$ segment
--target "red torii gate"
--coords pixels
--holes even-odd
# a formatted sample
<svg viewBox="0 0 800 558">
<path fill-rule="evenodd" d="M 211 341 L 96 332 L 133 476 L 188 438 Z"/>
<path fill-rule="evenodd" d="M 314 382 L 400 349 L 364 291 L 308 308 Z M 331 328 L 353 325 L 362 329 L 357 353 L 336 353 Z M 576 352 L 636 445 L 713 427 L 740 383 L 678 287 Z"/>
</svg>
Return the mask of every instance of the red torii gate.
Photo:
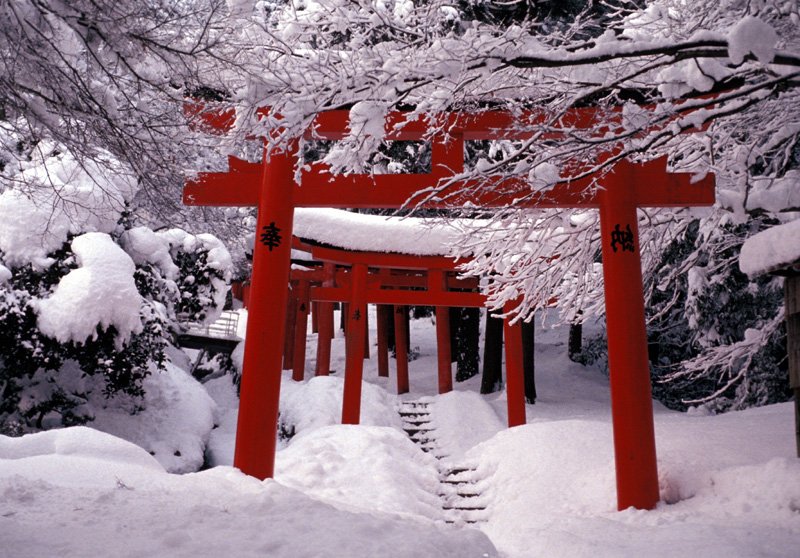
<svg viewBox="0 0 800 558">
<path fill-rule="evenodd" d="M 386 140 L 432 140 L 431 172 L 427 174 L 383 175 L 332 175 L 322 163 L 302 166 L 299 183 L 294 177 L 299 155 L 297 140 L 264 151 L 262 163 L 249 163 L 231 157 L 229 172 L 201 174 L 184 187 L 184 201 L 187 205 L 258 206 L 257 241 L 253 256 L 252 293 L 242 376 L 234 464 L 245 473 L 261 478 L 273 477 L 292 232 L 294 207 L 400 208 L 420 189 L 431 188 L 464 171 L 464 140 L 481 139 L 523 139 L 532 135 L 531 126 L 546 123 L 544 114 L 531 112 L 520 115 L 499 111 L 477 113 L 449 113 L 411 119 L 403 112 L 390 112 L 386 118 Z M 499 176 L 481 180 L 452 181 L 441 192 L 425 201 L 424 207 L 454 207 L 467 201 L 482 207 L 573 208 L 599 208 L 601 232 L 618 507 L 654 508 L 659 499 L 658 480 L 636 210 L 640 207 L 677 207 L 714 204 L 714 179 L 711 174 L 694 183 L 690 174 L 666 172 L 666 157 L 638 165 L 622 159 L 600 180 L 603 188 L 591 189 L 592 177 L 558 184 L 546 192 L 531 192 L 525 179 Z M 304 136 L 310 139 L 342 140 L 349 132 L 349 111 L 320 112 Z M 566 114 L 558 124 L 563 128 L 603 128 L 593 109 L 577 109 Z M 352 291 L 359 292 L 365 288 L 365 274 L 356 274 Z M 216 118 L 214 123 L 224 128 L 232 118 Z M 457 194 L 469 187 L 468 200 Z"/>
<path fill-rule="evenodd" d="M 437 359 L 439 394 L 452 390 L 449 307 L 485 307 L 486 296 L 476 291 L 479 284 L 475 278 L 464 279 L 452 276 L 459 264 L 453 259 L 441 256 L 374 252 L 302 244 L 295 242 L 296 246 L 311 253 L 313 259 L 323 262 L 348 266 L 349 272 L 292 272 L 292 277 L 303 275 L 320 286 L 310 286 L 307 298 L 312 301 L 339 301 L 349 303 L 346 332 L 346 363 L 342 412 L 342 424 L 357 424 L 360 418 L 360 398 L 363 369 L 364 341 L 366 337 L 366 313 L 368 304 L 390 305 L 397 308 L 413 305 L 435 306 L 436 312 Z M 508 420 L 509 427 L 526 424 L 521 324 L 504 320 L 505 338 Z M 398 393 L 408 392 L 408 371 L 404 353 L 400 348 L 406 345 L 404 324 L 395 312 L 395 329 L 398 347 L 397 366 Z M 318 353 L 331 342 L 326 332 L 320 331 L 318 339 Z M 378 357 L 380 362 L 386 350 L 385 330 L 379 337 Z M 421 271 L 425 276 L 391 275 L 389 271 Z M 298 339 L 305 339 L 303 325 L 295 329 L 297 347 L 305 344 Z M 322 320 L 327 323 L 330 317 L 322 316 Z"/>
</svg>

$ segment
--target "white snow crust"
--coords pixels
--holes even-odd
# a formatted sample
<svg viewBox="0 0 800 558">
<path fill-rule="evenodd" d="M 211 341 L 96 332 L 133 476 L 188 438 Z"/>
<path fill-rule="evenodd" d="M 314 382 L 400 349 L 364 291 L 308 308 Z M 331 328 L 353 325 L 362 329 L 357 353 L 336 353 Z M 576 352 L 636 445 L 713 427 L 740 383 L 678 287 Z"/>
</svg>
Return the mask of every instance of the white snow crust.
<svg viewBox="0 0 800 558">
<path fill-rule="evenodd" d="M 746 16 L 737 22 L 730 30 L 728 34 L 728 51 L 729 57 L 734 64 L 740 64 L 748 54 L 752 53 L 762 64 L 769 64 L 774 57 L 776 44 L 778 39 L 777 33 L 771 25 L 753 16 Z"/>
<path fill-rule="evenodd" d="M 458 238 L 458 229 L 430 219 L 406 217 L 394 217 L 359 214 L 335 209 L 297 208 L 295 211 L 294 236 L 346 249 L 360 251 L 375 251 L 417 255 L 448 255 Z"/>
<path fill-rule="evenodd" d="M 23 558 L 38 556 L 80 557 L 93 556 L 153 556 L 309 558 L 351 556 L 387 556 L 409 558 L 434 555 L 444 558 L 478 558 L 498 556 L 486 536 L 477 531 L 460 532 L 432 524 L 379 513 L 355 513 L 338 509 L 274 481 L 260 482 L 226 466 L 190 475 L 168 475 L 143 449 L 88 428 L 72 428 L 13 439 L 0 436 L 0 541 L 4 555 Z"/>
<path fill-rule="evenodd" d="M 742 247 L 739 259 L 740 270 L 751 278 L 772 271 L 800 262 L 800 219 L 783 224 L 774 226 L 748 238 Z"/>
<path fill-rule="evenodd" d="M 434 458 L 420 451 L 402 430 L 395 428 L 358 425 L 333 425 L 319 428 L 297 436 L 279 455 L 276 465 L 276 474 L 281 482 L 323 501 L 355 511 L 369 512 L 376 511 L 393 513 L 408 517 L 423 517 L 434 521 L 441 516 L 441 502 L 436 496 L 438 481 Z"/>
<path fill-rule="evenodd" d="M 103 556 L 111 543 L 125 555 L 215 557 L 220 555 L 285 557 L 428 556 L 529 558 L 536 556 L 648 557 L 701 556 L 730 558 L 795 557 L 800 534 L 800 461 L 795 457 L 792 402 L 716 416 L 700 412 L 676 413 L 654 403 L 661 500 L 655 510 L 616 510 L 612 431 L 607 377 L 599 369 L 570 362 L 565 355 L 566 329 L 537 328 L 535 354 L 538 397 L 535 405 L 526 405 L 528 425 L 506 430 L 506 393 L 478 395 L 479 377 L 455 385 L 456 392 L 437 396 L 435 329 L 430 319 L 411 322 L 411 345 L 417 357 L 409 363 L 411 393 L 394 397 L 394 365 L 388 379 L 378 377 L 375 357 L 365 360 L 365 407 L 370 421 L 393 422 L 397 399 L 419 399 L 429 403 L 440 449 L 447 457 L 438 462 L 412 445 L 398 426 L 340 426 L 338 421 L 341 375 L 295 383 L 284 374 L 282 412 L 294 413 L 302 429 L 278 451 L 276 480 L 260 482 L 222 464 L 201 473 L 170 475 L 146 451 L 88 428 L 63 430 L 13 439 L 0 437 L 0 548 L 11 556 Z M 435 498 L 437 467 L 475 466 L 473 488 L 482 492 L 486 521 L 471 528 L 445 526 Z M 218 404 L 217 427 L 210 436 L 217 458 L 225 447 L 232 453 L 237 399 L 229 377 L 220 377 L 205 385 Z M 331 368 L 342 371 L 345 341 L 338 333 L 332 348 Z M 314 333 L 309 334 L 307 370 L 312 370 Z M 176 408 L 175 415 L 191 413 L 189 406 Z M 143 437 L 155 421 L 140 429 Z"/>
<path fill-rule="evenodd" d="M 77 234 L 85 232 L 110 232 L 114 230 L 127 201 L 131 199 L 136 189 L 136 181 L 121 169 L 113 173 L 90 161 L 79 163 L 69 153 L 36 161 L 20 175 L 21 179 L 38 186 L 29 191 L 23 192 L 11 188 L 0 194 L 0 249 L 5 255 L 5 264 L 15 268 L 30 263 L 43 269 L 49 265 L 45 255 L 63 246 L 69 233 Z"/>
<path fill-rule="evenodd" d="M 44 333 L 62 342 L 74 341 L 80 343 L 96 336 L 96 327 L 107 329 L 113 325 L 119 333 L 117 340 L 120 346 L 135 332 L 139 331 L 142 326 L 139 314 L 142 301 L 133 278 L 135 267 L 130 257 L 106 233 L 90 232 L 74 238 L 71 245 L 79 267 L 61 278 L 52 295 L 38 302 L 38 327 Z"/>
</svg>

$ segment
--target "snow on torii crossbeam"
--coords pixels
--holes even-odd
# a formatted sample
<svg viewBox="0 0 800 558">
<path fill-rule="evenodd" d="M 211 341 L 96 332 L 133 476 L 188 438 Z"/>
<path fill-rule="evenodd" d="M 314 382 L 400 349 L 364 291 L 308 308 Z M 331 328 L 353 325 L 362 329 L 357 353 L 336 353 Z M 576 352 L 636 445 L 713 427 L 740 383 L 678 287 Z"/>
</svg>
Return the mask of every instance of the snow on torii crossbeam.
<svg viewBox="0 0 800 558">
<path fill-rule="evenodd" d="M 430 140 L 433 148 L 430 174 L 377 175 L 331 175 L 321 163 L 304 166 L 296 183 L 297 142 L 266 150 L 261 163 L 250 163 L 231 158 L 229 172 L 201 174 L 184 187 L 184 201 L 187 205 L 258 206 L 257 237 L 253 256 L 252 293 L 242 377 L 234 465 L 244 472 L 262 479 L 273 476 L 293 221 L 294 207 L 400 208 L 420 189 L 431 188 L 464 171 L 463 141 L 473 139 L 519 139 L 532 136 L 524 127 L 543 122 L 538 112 L 515 115 L 506 112 L 490 111 L 476 114 L 450 113 L 407 121 L 404 113 L 389 113 L 386 120 L 387 140 Z M 601 232 L 618 507 L 654 508 L 659 498 L 658 480 L 637 221 L 637 207 L 676 207 L 714 204 L 714 178 L 710 175 L 694 183 L 689 173 L 667 173 L 665 157 L 639 165 L 623 159 L 598 181 L 603 188 L 589 189 L 591 178 L 557 184 L 546 192 L 532 193 L 525 179 L 498 177 L 479 182 L 454 180 L 444 190 L 425 200 L 424 207 L 461 207 L 467 202 L 484 207 L 599 207 Z M 342 139 L 349 131 L 349 111 L 331 111 L 319 114 L 305 136 L 320 139 Z M 565 128 L 602 128 L 592 109 L 578 109 L 567 114 L 559 124 Z M 206 121 L 220 128 L 229 127 L 232 119 L 216 117 Z"/>
</svg>

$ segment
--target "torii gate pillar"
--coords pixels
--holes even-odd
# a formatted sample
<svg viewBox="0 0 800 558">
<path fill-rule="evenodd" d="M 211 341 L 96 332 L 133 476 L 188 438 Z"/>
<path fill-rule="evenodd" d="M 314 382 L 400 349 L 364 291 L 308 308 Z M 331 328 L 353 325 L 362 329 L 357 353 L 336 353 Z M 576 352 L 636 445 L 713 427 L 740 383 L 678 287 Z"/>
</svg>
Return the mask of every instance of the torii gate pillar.
<svg viewBox="0 0 800 558">
<path fill-rule="evenodd" d="M 256 239 L 253 255 L 250 302 L 247 327 L 234 458 L 234 466 L 262 480 L 273 476 L 276 444 L 282 361 L 285 330 L 285 313 L 287 304 L 294 208 L 292 197 L 297 144 L 291 141 L 283 151 L 265 152 L 258 208 Z"/>
<path fill-rule="evenodd" d="M 605 187 L 600 196 L 600 218 L 607 329 L 611 400 L 616 471 L 618 508 L 621 510 L 631 506 L 641 509 L 653 509 L 659 500 L 659 491 L 645 317 L 635 194 L 635 187 L 628 165 L 618 165 L 613 173 L 607 177 Z"/>
</svg>

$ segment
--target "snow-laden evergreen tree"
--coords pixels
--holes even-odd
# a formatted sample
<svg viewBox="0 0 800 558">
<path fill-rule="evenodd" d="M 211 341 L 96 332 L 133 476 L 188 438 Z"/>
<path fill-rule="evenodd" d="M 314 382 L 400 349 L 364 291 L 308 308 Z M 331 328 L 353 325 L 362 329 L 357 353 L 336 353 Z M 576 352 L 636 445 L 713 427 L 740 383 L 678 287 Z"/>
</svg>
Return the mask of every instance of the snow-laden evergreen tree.
<svg viewBox="0 0 800 558">
<path fill-rule="evenodd" d="M 131 227 L 125 208 L 136 188 L 123 168 L 110 179 L 96 167 L 89 170 L 67 151 L 53 146 L 48 157 L 35 158 L 17 170 L 25 189 L 10 188 L 0 194 L 0 424 L 1 432 L 12 435 L 30 430 L 86 423 L 100 407 L 119 406 L 136 413 L 143 403 L 143 379 L 164 369 L 167 349 L 182 313 L 196 321 L 211 321 L 221 312 L 230 273 L 230 258 L 222 243 L 211 235 L 194 236 L 177 229 L 157 233 L 144 227 Z"/>
</svg>

